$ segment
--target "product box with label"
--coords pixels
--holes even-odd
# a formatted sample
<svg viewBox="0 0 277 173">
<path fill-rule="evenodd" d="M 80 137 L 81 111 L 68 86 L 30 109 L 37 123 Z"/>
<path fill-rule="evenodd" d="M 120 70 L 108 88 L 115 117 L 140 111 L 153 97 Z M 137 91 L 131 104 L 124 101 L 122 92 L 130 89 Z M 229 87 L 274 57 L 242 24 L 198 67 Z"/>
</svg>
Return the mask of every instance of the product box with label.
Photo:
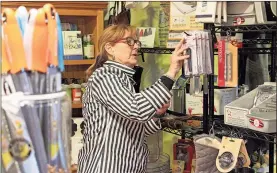
<svg viewBox="0 0 277 173">
<path fill-rule="evenodd" d="M 215 89 L 214 92 L 214 115 L 223 115 L 224 113 L 224 106 L 236 99 L 237 92 L 236 88 L 228 88 L 224 89 Z M 190 115 L 203 114 L 203 94 L 195 95 L 195 96 L 188 94 L 186 94 L 186 113 Z"/>
<path fill-rule="evenodd" d="M 251 110 L 255 111 L 258 107 L 262 105 L 264 102 L 267 103 L 267 100 L 274 98 L 275 98 L 276 101 L 276 83 L 266 82 L 265 84 L 261 85 L 255 89 L 232 102 L 225 106 L 224 111 L 224 123 L 227 124 L 240 127 L 247 128 L 248 128 L 248 116 L 251 112 Z M 272 88 L 271 90 L 264 88 Z M 261 87 L 263 88 L 261 91 Z"/>
<path fill-rule="evenodd" d="M 255 107 L 250 110 L 250 114 L 247 115 L 247 118 L 248 128 L 253 130 L 268 133 L 275 133 L 276 131 L 276 95 L 275 95 L 271 97 L 264 102 Z"/>
</svg>

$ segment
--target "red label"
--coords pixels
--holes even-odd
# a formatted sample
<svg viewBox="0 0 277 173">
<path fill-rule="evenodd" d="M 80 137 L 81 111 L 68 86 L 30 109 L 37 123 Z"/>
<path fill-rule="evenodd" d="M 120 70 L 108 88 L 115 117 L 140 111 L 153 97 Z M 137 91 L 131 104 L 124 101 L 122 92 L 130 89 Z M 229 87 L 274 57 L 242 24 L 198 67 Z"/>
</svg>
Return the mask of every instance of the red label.
<svg viewBox="0 0 277 173">
<path fill-rule="evenodd" d="M 258 128 L 263 128 L 264 126 L 264 124 L 261 120 L 253 118 L 250 118 L 249 121 L 251 124 L 252 125 Z"/>
<path fill-rule="evenodd" d="M 218 43 L 218 86 L 223 87 L 225 86 L 225 79 L 224 77 L 225 73 L 224 75 L 225 69 L 225 40 L 220 40 Z"/>
<path fill-rule="evenodd" d="M 246 20 L 242 17 L 235 17 L 233 21 L 234 25 L 240 25 L 244 23 L 245 21 Z"/>
</svg>

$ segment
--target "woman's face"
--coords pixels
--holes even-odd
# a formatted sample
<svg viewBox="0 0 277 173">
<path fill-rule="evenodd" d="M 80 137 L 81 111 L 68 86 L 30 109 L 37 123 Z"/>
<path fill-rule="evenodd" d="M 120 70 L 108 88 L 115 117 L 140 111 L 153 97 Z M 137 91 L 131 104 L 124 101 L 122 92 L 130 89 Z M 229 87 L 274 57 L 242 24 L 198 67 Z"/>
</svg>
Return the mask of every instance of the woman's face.
<svg viewBox="0 0 277 173">
<path fill-rule="evenodd" d="M 112 51 L 108 51 L 113 57 L 115 61 L 130 67 L 132 68 L 137 65 L 138 61 L 137 59 L 138 55 L 138 50 L 140 47 L 140 42 L 138 42 L 136 37 L 133 35 L 131 35 L 131 32 L 127 31 L 126 30 L 124 37 L 116 42 L 110 49 Z"/>
</svg>

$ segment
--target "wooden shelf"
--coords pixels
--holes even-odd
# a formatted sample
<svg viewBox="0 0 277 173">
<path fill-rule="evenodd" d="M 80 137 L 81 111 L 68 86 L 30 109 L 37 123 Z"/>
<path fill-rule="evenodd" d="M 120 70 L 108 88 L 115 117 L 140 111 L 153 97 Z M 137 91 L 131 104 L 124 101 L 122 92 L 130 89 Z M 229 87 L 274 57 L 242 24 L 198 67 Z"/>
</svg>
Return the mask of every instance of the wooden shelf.
<svg viewBox="0 0 277 173">
<path fill-rule="evenodd" d="M 3 11 L 4 8 L 11 8 L 15 10 L 20 6 L 25 6 L 28 10 L 34 8 L 39 9 L 37 8 L 42 8 L 45 4 L 49 3 L 53 5 L 56 10 L 59 14 L 62 23 L 66 22 L 76 24 L 78 29 L 83 34 L 93 34 L 93 39 L 95 46 L 95 55 L 98 55 L 99 52 L 98 47 L 98 41 L 104 29 L 104 10 L 106 10 L 109 2 L 98 2 L 94 1 L 90 2 L 79 1 L 73 2 L 68 1 L 66 2 L 60 2 L 47 1 L 49 2 L 42 1 L 38 1 L 32 2 L 26 1 L 14 2 L 6 1 L 1 3 L 1 10 Z"/>
<path fill-rule="evenodd" d="M 72 108 L 75 109 L 81 109 L 82 107 L 82 103 L 72 103 Z"/>
<path fill-rule="evenodd" d="M 95 59 L 87 59 L 83 60 L 64 60 L 64 65 L 91 65 L 95 63 Z"/>
</svg>

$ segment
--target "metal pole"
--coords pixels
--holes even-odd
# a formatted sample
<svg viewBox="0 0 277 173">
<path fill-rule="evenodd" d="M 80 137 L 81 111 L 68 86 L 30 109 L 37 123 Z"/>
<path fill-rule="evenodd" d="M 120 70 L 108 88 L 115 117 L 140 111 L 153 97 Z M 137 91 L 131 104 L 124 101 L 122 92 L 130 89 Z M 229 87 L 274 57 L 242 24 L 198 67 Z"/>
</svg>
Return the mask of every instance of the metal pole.
<svg viewBox="0 0 277 173">
<path fill-rule="evenodd" d="M 209 119 L 210 117 L 209 121 L 210 123 L 210 118 L 213 122 L 214 120 L 214 45 L 216 42 L 215 31 L 215 27 L 214 29 L 213 25 L 210 25 L 210 27 L 212 36 L 211 40 L 212 38 L 211 53 L 211 62 L 212 70 L 212 74 L 211 74 L 207 77 L 209 77 Z"/>
<path fill-rule="evenodd" d="M 207 75 L 204 75 L 203 88 L 203 132 L 207 134 L 208 134 L 209 130 L 209 122 L 208 107 L 208 103 L 209 105 L 208 100 L 208 79 Z"/>
<path fill-rule="evenodd" d="M 271 53 L 271 71 L 270 69 L 271 73 L 270 74 L 271 82 L 275 82 L 276 76 L 276 68 L 275 70 L 276 64 L 276 32 L 272 32 L 272 37 L 271 50 L 272 48 Z M 269 143 L 269 172 L 271 173 L 271 172 L 273 173 L 274 171 L 274 143 Z M 275 140 L 273 139 L 272 139 L 273 141 Z"/>
<path fill-rule="evenodd" d="M 276 55 L 277 57 L 276 52 L 276 31 L 274 31 L 273 33 L 272 31 L 272 36 L 271 51 L 271 65 L 270 74 L 271 82 L 275 82 L 276 76 Z"/>
<path fill-rule="evenodd" d="M 269 143 L 269 173 L 273 173 L 274 171 L 274 143 Z M 274 139 L 271 140 L 274 141 Z"/>
<path fill-rule="evenodd" d="M 209 100 L 212 100 L 210 99 L 209 98 L 209 88 L 210 84 L 208 82 L 208 75 L 204 75 L 203 80 L 203 131 L 204 133 L 208 133 L 209 131 L 209 123 L 210 119 L 209 108 Z M 211 40 L 210 43 L 211 44 L 213 44 L 210 47 L 211 47 L 211 55 L 212 73 L 213 71 L 213 53 L 214 51 L 213 46 L 214 43 L 213 40 Z M 206 24 L 204 29 L 211 30 L 211 34 L 213 34 L 212 29 L 212 24 Z M 210 39 L 212 39 L 212 38 L 211 36 Z"/>
</svg>

